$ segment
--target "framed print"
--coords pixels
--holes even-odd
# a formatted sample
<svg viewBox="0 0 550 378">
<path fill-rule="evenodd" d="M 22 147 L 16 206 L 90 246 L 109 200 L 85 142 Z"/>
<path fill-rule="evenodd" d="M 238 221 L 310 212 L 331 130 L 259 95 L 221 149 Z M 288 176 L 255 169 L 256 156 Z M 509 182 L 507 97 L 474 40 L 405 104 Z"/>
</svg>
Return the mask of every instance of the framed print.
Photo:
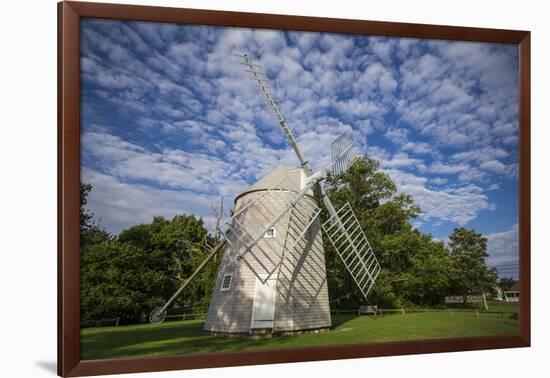
<svg viewBox="0 0 550 378">
<path fill-rule="evenodd" d="M 106 4 L 63 2 L 58 4 L 58 186 L 58 375 L 67 376 L 92 375 L 530 346 L 530 32 L 519 31 Z"/>
</svg>

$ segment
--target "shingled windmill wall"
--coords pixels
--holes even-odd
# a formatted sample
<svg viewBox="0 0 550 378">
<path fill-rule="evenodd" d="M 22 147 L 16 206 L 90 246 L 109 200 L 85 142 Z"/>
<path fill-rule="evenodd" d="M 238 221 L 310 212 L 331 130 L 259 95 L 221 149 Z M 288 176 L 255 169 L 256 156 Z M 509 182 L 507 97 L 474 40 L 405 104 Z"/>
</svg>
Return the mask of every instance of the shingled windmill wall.
<svg viewBox="0 0 550 378">
<path fill-rule="evenodd" d="M 297 236 L 304 230 L 294 225 L 306 222 L 298 213 L 288 212 L 276 225 L 276 235 L 272 238 L 262 238 L 254 248 L 263 251 L 255 254 L 266 267 L 283 257 L 281 266 L 275 270 L 271 276 L 276 287 L 273 329 L 268 330 L 274 333 L 293 332 L 329 328 L 331 323 L 325 264 L 320 223 L 317 218 L 302 239 Z M 238 257 L 238 253 L 228 246 L 225 250 L 218 274 L 204 329 L 206 331 L 221 334 L 248 334 L 256 332 L 251 329 L 257 276 L 264 268 L 252 259 L 247 259 L 250 266 Z M 242 193 L 235 199 L 235 211 L 258 198 L 275 183 L 284 179 L 291 184 L 287 191 L 281 191 L 273 194 L 288 199 L 294 198 L 292 192 L 302 187 L 305 176 L 302 170 L 285 167 L 278 167 Z M 253 214 L 275 214 L 283 210 L 271 202 L 259 200 L 249 207 L 243 223 L 247 229 L 252 230 L 261 226 L 253 222 L 247 223 L 247 219 L 256 219 Z M 230 290 L 222 290 L 222 282 L 225 274 L 233 274 Z M 311 193 L 300 200 L 318 206 L 317 201 Z"/>
</svg>

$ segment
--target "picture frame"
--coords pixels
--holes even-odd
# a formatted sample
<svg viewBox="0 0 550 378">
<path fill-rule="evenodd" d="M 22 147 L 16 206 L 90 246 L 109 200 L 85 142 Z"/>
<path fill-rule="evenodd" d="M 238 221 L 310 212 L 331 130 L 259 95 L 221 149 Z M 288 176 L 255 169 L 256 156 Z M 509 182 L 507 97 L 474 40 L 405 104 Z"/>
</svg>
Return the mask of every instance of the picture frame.
<svg viewBox="0 0 550 378">
<path fill-rule="evenodd" d="M 58 375 L 63 376 L 77 376 L 204 368 L 277 363 L 326 360 L 503 348 L 530 347 L 530 89 L 530 32 L 523 31 L 339 19 L 161 7 L 75 2 L 60 2 L 58 6 L 58 323 Z M 80 21 L 84 18 L 97 18 L 269 29 L 359 34 L 378 36 L 422 38 L 516 44 L 519 49 L 519 278 L 522 298 L 520 304 L 519 335 L 387 342 L 369 344 L 347 345 L 245 352 L 227 352 L 163 357 L 125 358 L 113 360 L 80 360 L 80 267 L 79 206 L 80 164 Z"/>
</svg>

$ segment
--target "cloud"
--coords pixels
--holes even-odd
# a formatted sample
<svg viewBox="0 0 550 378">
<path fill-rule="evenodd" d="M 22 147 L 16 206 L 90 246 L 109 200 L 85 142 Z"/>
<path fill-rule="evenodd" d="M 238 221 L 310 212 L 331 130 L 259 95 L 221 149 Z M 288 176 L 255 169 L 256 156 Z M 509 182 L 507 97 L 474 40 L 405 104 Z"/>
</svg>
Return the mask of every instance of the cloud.
<svg viewBox="0 0 550 378">
<path fill-rule="evenodd" d="M 448 180 L 444 178 L 438 178 L 440 177 L 429 180 L 431 181 L 429 182 L 436 185 L 443 185 L 449 182 L 448 181 Z"/>
<path fill-rule="evenodd" d="M 446 164 L 439 161 L 436 161 L 430 165 L 429 170 L 430 172 L 438 174 L 454 174 L 463 172 L 469 169 L 469 166 L 465 164 Z"/>
<path fill-rule="evenodd" d="M 519 227 L 517 222 L 510 229 L 503 231 L 484 235 L 487 239 L 487 248 L 489 255 L 487 261 L 489 265 L 497 267 L 497 270 L 501 271 L 501 275 L 506 276 L 512 276 L 517 278 L 517 272 L 519 272 Z"/>
<path fill-rule="evenodd" d="M 469 161 L 484 162 L 490 160 L 501 158 L 505 158 L 509 156 L 510 152 L 506 151 L 504 148 L 488 146 L 482 149 L 472 150 L 468 150 L 451 155 L 451 159 L 457 161 Z"/>
<path fill-rule="evenodd" d="M 124 183 L 112 176 L 88 169 L 82 169 L 82 182 L 93 183 L 93 189 L 89 195 L 88 208 L 94 213 L 99 224 L 110 232 L 117 233 L 133 225 L 151 222 L 155 216 L 163 216 L 167 218 L 182 214 L 192 215 L 202 217 L 208 227 L 212 227 L 214 219 L 210 211 L 210 205 L 218 203 L 219 199 L 214 196 L 197 195 L 196 193 L 153 188 L 149 185 Z"/>
<path fill-rule="evenodd" d="M 506 170 L 506 166 L 499 161 L 497 160 L 492 160 L 490 161 L 486 161 L 480 164 L 480 168 L 489 171 L 496 173 L 504 173 Z"/>
<path fill-rule="evenodd" d="M 425 170 L 425 166 L 422 160 L 414 158 L 409 157 L 408 153 L 398 153 L 394 155 L 389 159 L 381 160 L 381 164 L 383 168 L 393 168 L 408 167 L 412 167 L 417 169 L 422 172 Z"/>
<path fill-rule="evenodd" d="M 368 67 L 361 75 L 358 81 L 359 85 L 365 84 L 368 88 L 378 90 L 385 94 L 393 92 L 397 87 L 397 83 L 393 76 L 391 72 L 380 63 L 376 62 L 368 66 Z"/>
<path fill-rule="evenodd" d="M 496 207 L 486 193 L 503 180 L 514 179 L 517 172 L 517 48 L 513 46 L 267 30 L 85 19 L 82 25 L 82 143 L 84 168 L 94 172 L 93 179 L 102 180 L 104 188 L 119 188 L 127 184 L 130 190 L 175 198 L 180 193 L 208 197 L 224 195 L 233 196 L 279 164 L 296 166 L 298 162 L 283 133 L 243 68 L 232 56 L 236 53 L 248 53 L 262 64 L 283 112 L 307 159 L 318 169 L 330 164 L 330 144 L 340 133 L 349 132 L 359 152 L 378 159 L 384 169 L 392 174 L 402 191 L 411 193 L 423 208 L 427 219 L 465 224 L 484 211 Z M 98 215 L 104 219 L 114 217 L 113 225 L 123 221 L 105 206 L 98 208 Z M 206 215 L 205 202 L 190 209 Z M 119 213 L 140 220 L 138 215 L 125 210 Z"/>
<path fill-rule="evenodd" d="M 134 144 L 126 142 L 120 138 L 107 133 L 87 132 L 82 136 L 83 155 L 85 159 L 93 161 L 106 173 L 124 180 L 143 181 L 153 181 L 173 189 L 183 189 L 199 193 L 204 193 L 220 195 L 235 195 L 237 188 L 246 188 L 246 182 L 236 174 L 236 168 L 229 163 L 218 158 L 200 153 L 192 153 L 180 150 L 166 148 L 159 152 L 148 150 Z"/>
<path fill-rule="evenodd" d="M 385 170 L 396 183 L 399 191 L 405 193 L 411 194 L 416 202 L 420 205 L 422 212 L 421 217 L 425 220 L 438 220 L 449 221 L 462 226 L 475 219 L 480 212 L 486 210 L 493 210 L 494 206 L 483 192 L 483 189 L 473 184 L 456 188 L 449 188 L 437 190 L 428 188 L 428 178 L 417 176 L 397 170 Z"/>
<path fill-rule="evenodd" d="M 399 94 L 396 110 L 400 115 L 401 120 L 427 137 L 432 138 L 433 145 L 440 148 L 456 148 L 464 150 L 458 153 L 473 153 L 487 148 L 498 149 L 513 146 L 517 149 L 517 76 L 517 50 L 504 46 L 496 46 L 480 43 L 452 43 L 440 41 L 429 41 L 425 50 L 416 57 L 406 59 L 400 68 L 402 90 Z M 499 80 L 498 75 L 506 73 L 506 77 Z M 411 41 L 412 45 L 424 43 Z M 510 156 L 510 164 L 516 157 Z"/>
</svg>

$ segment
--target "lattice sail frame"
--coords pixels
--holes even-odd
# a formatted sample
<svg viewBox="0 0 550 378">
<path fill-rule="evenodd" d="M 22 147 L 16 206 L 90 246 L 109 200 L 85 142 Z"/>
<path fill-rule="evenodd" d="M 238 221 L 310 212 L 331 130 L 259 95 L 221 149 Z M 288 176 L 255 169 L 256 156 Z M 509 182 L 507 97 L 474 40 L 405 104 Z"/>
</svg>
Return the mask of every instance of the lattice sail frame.
<svg viewBox="0 0 550 378">
<path fill-rule="evenodd" d="M 237 253 L 242 260 L 262 282 L 267 281 L 278 269 L 282 263 L 284 256 L 284 251 L 289 248 L 294 248 L 294 244 L 303 236 L 314 221 L 319 215 L 321 209 L 311 201 L 303 201 L 302 198 L 311 190 L 312 184 L 302 189 L 297 188 L 287 180 L 284 179 L 263 192 L 259 192 L 241 205 L 235 214 L 230 217 L 226 224 L 227 229 L 225 234 L 225 238 L 233 253 Z M 293 231 L 297 233 L 297 239 L 291 246 L 287 245 L 287 237 L 283 238 L 274 237 L 269 239 L 268 247 L 262 243 L 266 233 L 269 229 L 279 224 L 283 218 L 300 215 L 301 222 L 296 222 L 292 224 Z M 290 218 L 285 230 L 280 230 L 287 235 L 292 217 Z"/>
<path fill-rule="evenodd" d="M 280 102 L 274 94 L 272 85 L 266 74 L 261 70 L 263 69 L 262 65 L 254 62 L 246 55 L 240 55 L 236 54 L 235 56 L 239 59 L 241 64 L 248 68 L 244 70 L 250 75 L 250 79 L 255 83 L 265 102 L 269 111 L 273 114 L 279 123 L 286 123 L 286 119 L 280 108 Z"/>
<path fill-rule="evenodd" d="M 370 244 L 349 203 L 344 204 L 335 214 L 322 224 L 322 228 L 334 247 L 345 266 L 366 299 L 380 272 L 381 268 Z"/>
<path fill-rule="evenodd" d="M 371 247 L 351 207 L 347 204 L 339 210 L 335 210 L 326 193 L 322 199 L 331 216 L 322 226 L 324 231 L 332 242 L 348 271 L 366 299 L 368 294 L 375 282 L 381 268 Z M 255 83 L 269 110 L 280 124 L 308 176 L 312 174 L 307 161 L 302 154 L 282 112 L 279 101 L 275 95 L 270 81 L 262 70 L 262 65 L 252 61 L 248 55 L 236 55 L 242 64 L 246 67 L 245 72 L 250 73 L 250 79 Z M 349 140 L 346 134 L 342 134 L 331 143 L 332 164 L 325 170 L 335 176 L 342 174 L 349 166 L 352 160 L 353 145 Z M 341 242 L 333 236 L 340 231 L 344 236 L 344 242 L 350 243 L 346 248 L 342 243 L 338 247 L 334 243 Z M 359 231 L 349 228 L 350 225 L 357 226 Z M 323 185 L 318 181 L 322 193 L 324 194 Z M 350 254 L 355 254 L 353 258 L 348 260 Z M 279 265 L 280 265 L 284 256 L 280 256 Z M 329 231 L 333 232 L 332 236 Z"/>
<path fill-rule="evenodd" d="M 337 137 L 331 144 L 331 151 L 332 163 L 330 167 L 329 166 L 330 171 L 333 176 L 338 176 L 345 172 L 349 165 L 351 161 L 353 146 L 353 144 L 349 141 L 348 134 L 344 133 Z"/>
</svg>

